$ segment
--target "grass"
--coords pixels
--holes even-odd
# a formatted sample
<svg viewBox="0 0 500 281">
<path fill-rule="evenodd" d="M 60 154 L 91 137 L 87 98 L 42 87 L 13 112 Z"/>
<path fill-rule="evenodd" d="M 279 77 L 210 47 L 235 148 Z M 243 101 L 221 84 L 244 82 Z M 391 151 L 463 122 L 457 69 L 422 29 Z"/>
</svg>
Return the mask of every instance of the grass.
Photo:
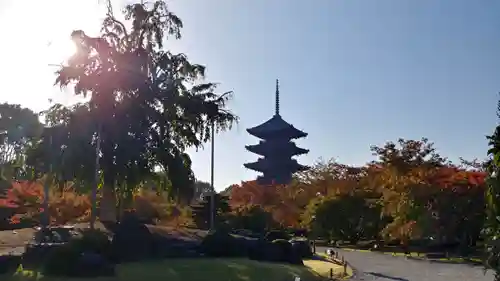
<svg viewBox="0 0 500 281">
<path fill-rule="evenodd" d="M 304 266 L 296 266 L 284 264 L 259 262 L 246 259 L 227 259 L 171 259 L 155 262 L 147 262 L 118 265 L 116 269 L 117 275 L 113 277 L 104 277 L 93 279 L 97 281 L 153 281 L 158 280 L 181 281 L 215 280 L 222 281 L 294 281 L 297 276 L 302 281 L 321 281 L 330 276 L 330 269 L 333 269 L 334 276 L 341 276 L 344 270 L 342 266 L 327 261 L 313 260 L 304 260 Z M 176 228 L 157 226 L 147 226 L 152 233 L 171 237 L 181 237 L 185 239 L 201 240 L 207 233 L 196 229 L 182 228 Z M 32 237 L 33 229 L 21 229 L 14 232 L 10 231 L 0 231 L 0 250 L 22 245 Z M 0 281 L 67 281 L 68 278 L 45 277 L 33 271 L 22 270 L 14 275 L 0 275 Z M 72 278 L 68 281 L 90 280 L 86 279 Z M 352 274 L 352 270 L 348 269 L 348 273 Z"/>
<path fill-rule="evenodd" d="M 330 278 L 330 269 L 334 269 L 333 270 L 334 275 L 339 276 L 344 276 L 344 267 L 341 261 L 336 258 L 334 262 L 328 261 L 331 258 L 327 254 L 323 253 L 315 253 L 316 257 L 320 258 L 320 260 L 317 259 L 313 260 L 304 260 L 304 264 L 307 266 L 309 264 L 314 267 L 314 271 L 325 277 Z M 347 279 L 353 276 L 353 269 L 347 264 L 346 270 L 344 278 Z M 310 263 L 310 261 L 314 261 L 314 263 Z M 322 261 L 322 264 L 318 263 Z"/>
<path fill-rule="evenodd" d="M 305 261 L 305 266 L 298 266 L 283 264 L 258 262 L 246 259 L 210 259 L 172 259 L 155 262 L 134 263 L 117 266 L 117 275 L 113 277 L 105 277 L 92 279 L 96 281 L 146 281 L 166 280 L 173 281 L 204 281 L 208 280 L 229 281 L 263 281 L 267 280 L 280 281 L 294 281 L 296 277 L 300 277 L 300 281 L 322 281 L 325 277 L 329 276 L 329 270 L 333 267 L 335 272 L 339 274 L 340 267 L 328 262 L 312 260 Z M 8 276 L 0 276 L 0 280 L 4 281 L 71 281 L 88 280 L 90 279 L 42 277 L 42 275 L 27 271 L 21 271 L 16 274 Z"/>
<path fill-rule="evenodd" d="M 335 276 L 341 276 L 344 274 L 344 270 L 343 266 L 322 260 L 316 260 L 310 259 L 312 260 L 304 260 L 304 265 L 312 270 L 321 276 L 326 278 L 330 278 L 330 274 L 332 269 L 334 277 Z M 349 267 L 347 267 L 347 274 L 346 278 L 347 278 L 353 275 L 353 270 Z"/>
</svg>

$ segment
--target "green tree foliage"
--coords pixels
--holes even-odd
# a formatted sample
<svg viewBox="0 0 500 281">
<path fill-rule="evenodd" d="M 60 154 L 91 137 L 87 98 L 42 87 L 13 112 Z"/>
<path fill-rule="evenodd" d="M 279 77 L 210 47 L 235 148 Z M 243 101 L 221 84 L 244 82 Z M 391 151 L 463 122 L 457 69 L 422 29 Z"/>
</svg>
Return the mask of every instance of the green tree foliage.
<svg viewBox="0 0 500 281">
<path fill-rule="evenodd" d="M 0 170 L 2 177 L 8 179 L 21 176 L 24 166 L 24 153 L 29 146 L 39 138 L 42 128 L 37 115 L 31 109 L 23 108 L 20 105 L 4 103 L 0 105 Z"/>
<path fill-rule="evenodd" d="M 370 205 L 362 196 L 354 194 L 345 194 L 334 197 L 319 197 L 314 200 L 308 205 L 303 217 L 303 225 L 309 228 L 315 236 L 322 237 L 327 237 L 330 239 L 348 241 L 355 243 L 361 239 L 372 239 L 377 236 L 379 230 L 380 210 L 376 205 Z"/>
<path fill-rule="evenodd" d="M 164 0 L 147 4 L 130 4 L 124 8 L 125 22 L 119 21 L 115 16 L 110 5 L 102 26 L 102 33 L 95 37 L 90 36 L 81 30 L 74 31 L 71 35 L 78 51 L 57 72 L 56 84 L 62 87 L 72 87 L 76 95 L 90 96 L 90 101 L 67 109 L 57 105 L 46 113 L 52 124 L 57 124 L 60 128 L 46 133 L 40 145 L 53 148 L 40 148 L 41 152 L 35 153 L 32 162 L 46 169 L 52 158 L 47 155 L 63 155 L 64 164 L 57 167 L 65 177 L 77 177 L 89 181 L 92 177 L 90 172 L 95 168 L 94 161 L 96 142 L 100 140 L 99 164 L 103 186 L 103 200 L 112 205 L 114 189 L 122 193 L 131 194 L 138 184 L 145 179 L 150 179 L 158 168 L 165 172 L 172 186 L 171 195 L 186 202 L 193 197 L 194 177 L 189 156 L 185 152 L 188 147 L 199 147 L 210 138 L 210 125 L 215 124 L 217 131 L 229 129 L 238 118 L 225 107 L 231 96 L 230 92 L 222 94 L 215 94 L 216 84 L 203 81 L 205 66 L 190 63 L 184 54 L 175 54 L 163 48 L 167 37 L 180 38 L 181 20 L 169 10 Z M 79 151 L 71 148 L 81 147 Z M 79 169 L 83 164 L 85 169 Z"/>
<path fill-rule="evenodd" d="M 488 154 L 491 158 L 487 169 L 489 174 L 487 181 L 486 200 L 486 209 L 487 217 L 485 231 L 488 238 L 488 245 L 487 249 L 488 258 L 486 263 L 489 268 L 495 271 L 495 281 L 500 281 L 500 179 L 499 175 L 500 171 L 500 125 L 497 125 L 492 135 L 487 137 L 489 144 Z M 497 106 L 497 116 L 500 120 L 500 100 Z"/>
<path fill-rule="evenodd" d="M 27 151 L 27 165 L 31 166 L 38 178 L 52 171 L 60 181 L 77 181 L 89 183 L 93 181 L 95 166 L 95 148 L 93 145 L 93 128 L 90 120 L 88 104 L 79 104 L 69 107 L 65 107 L 60 104 L 56 104 L 41 113 L 45 118 L 46 127 L 42 131 L 40 142 L 38 142 Z"/>
<path fill-rule="evenodd" d="M 214 196 L 214 200 L 215 226 L 219 227 L 226 223 L 231 209 L 228 202 L 228 198 L 219 194 L 215 194 L 213 195 L 208 195 L 203 197 L 203 200 L 197 203 L 192 205 L 192 214 L 194 222 L 198 228 L 203 229 L 208 229 L 210 226 L 211 214 L 211 196 Z"/>
</svg>

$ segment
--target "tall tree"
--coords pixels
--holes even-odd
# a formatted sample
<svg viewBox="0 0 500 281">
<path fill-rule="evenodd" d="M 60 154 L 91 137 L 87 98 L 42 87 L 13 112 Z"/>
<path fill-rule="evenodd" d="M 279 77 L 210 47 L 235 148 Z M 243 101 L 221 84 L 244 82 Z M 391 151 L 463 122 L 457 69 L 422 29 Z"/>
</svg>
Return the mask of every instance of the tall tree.
<svg viewBox="0 0 500 281">
<path fill-rule="evenodd" d="M 110 6 L 103 22 L 101 35 L 93 37 L 79 29 L 71 34 L 78 51 L 57 72 L 56 83 L 62 87 L 71 86 L 77 95 L 90 96 L 90 100 L 85 104 L 86 110 L 74 111 L 65 128 L 76 128 L 80 118 L 86 120 L 85 133 L 80 139 L 96 147 L 98 140 L 100 145 L 99 160 L 102 182 L 101 220 L 115 220 L 116 190 L 123 194 L 130 194 L 140 181 L 150 176 L 156 168 L 160 168 L 165 171 L 178 199 L 191 198 L 194 181 L 190 158 L 185 152 L 188 147 L 199 147 L 210 138 L 210 125 L 215 124 L 217 131 L 229 129 L 238 118 L 225 107 L 231 93 L 214 94 L 216 84 L 203 82 L 205 67 L 190 63 L 184 54 L 174 54 L 164 48 L 165 39 L 170 36 L 180 39 L 181 20 L 167 8 L 165 1 L 155 1 L 149 4 L 132 4 L 125 7 L 125 22 L 119 21 L 115 16 Z M 88 158 L 95 154 L 88 153 Z"/>
<path fill-rule="evenodd" d="M 392 216 L 393 221 L 386 226 L 385 232 L 386 236 L 400 239 L 404 242 L 413 237 L 421 235 L 430 228 L 429 217 L 424 215 L 424 211 L 429 199 L 427 190 L 430 184 L 425 180 L 437 172 L 439 168 L 448 164 L 445 159 L 438 154 L 432 142 L 424 138 L 420 140 L 409 140 L 399 139 L 397 143 L 389 142 L 382 146 L 375 146 L 371 148 L 373 155 L 377 156 L 377 160 L 373 162 L 369 170 L 371 181 L 374 188 L 380 192 L 384 215 Z"/>
<path fill-rule="evenodd" d="M 496 126 L 492 135 L 487 137 L 489 144 L 488 154 L 491 158 L 487 170 L 489 174 L 487 181 L 486 200 L 486 208 L 487 218 L 485 232 L 488 238 L 488 242 L 487 253 L 488 253 L 487 266 L 491 269 L 495 271 L 495 281 L 500 281 L 500 175 L 500 124 Z M 500 101 L 497 102 L 497 118 L 500 119 Z"/>
</svg>

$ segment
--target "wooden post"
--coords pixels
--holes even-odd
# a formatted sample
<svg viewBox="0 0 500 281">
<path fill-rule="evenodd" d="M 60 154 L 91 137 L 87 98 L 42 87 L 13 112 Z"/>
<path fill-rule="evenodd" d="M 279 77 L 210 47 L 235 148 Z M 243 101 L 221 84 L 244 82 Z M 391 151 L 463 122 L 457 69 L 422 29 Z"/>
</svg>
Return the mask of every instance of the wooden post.
<svg viewBox="0 0 500 281">
<path fill-rule="evenodd" d="M 335 254 L 337 259 L 339 258 L 339 253 L 338 250 Z"/>
<path fill-rule="evenodd" d="M 343 276 L 347 276 L 347 264 L 345 261 L 343 266 L 344 268 Z"/>
<path fill-rule="evenodd" d="M 331 268 L 330 271 L 330 280 L 333 280 L 333 268 Z"/>
</svg>

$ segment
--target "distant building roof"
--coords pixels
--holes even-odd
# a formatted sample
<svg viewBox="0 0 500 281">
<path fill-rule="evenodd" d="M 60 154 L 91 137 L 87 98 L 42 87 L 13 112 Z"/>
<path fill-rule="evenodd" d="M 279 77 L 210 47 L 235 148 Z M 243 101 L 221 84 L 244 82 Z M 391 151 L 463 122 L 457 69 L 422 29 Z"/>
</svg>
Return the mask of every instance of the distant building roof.
<svg viewBox="0 0 500 281">
<path fill-rule="evenodd" d="M 270 139 L 278 137 L 293 139 L 306 137 L 308 134 L 296 128 L 284 120 L 282 118 L 280 115 L 274 115 L 271 119 L 257 126 L 247 129 L 248 133 L 256 137 L 263 139 Z"/>
<path fill-rule="evenodd" d="M 287 159 L 283 164 L 282 162 L 279 166 L 274 163 L 270 162 L 267 158 L 259 158 L 258 161 L 244 164 L 245 167 L 252 170 L 261 172 L 265 173 L 268 172 L 275 171 L 278 167 L 284 171 L 282 172 L 288 171 L 292 173 L 299 171 L 307 170 L 307 166 L 304 166 L 300 164 L 294 159 Z"/>
<path fill-rule="evenodd" d="M 261 141 L 255 145 L 248 145 L 244 147 L 249 151 L 263 156 L 267 156 L 273 154 L 279 153 L 285 157 L 291 157 L 295 155 L 308 154 L 309 150 L 297 147 L 295 143 L 289 141 L 287 142 Z"/>
</svg>

